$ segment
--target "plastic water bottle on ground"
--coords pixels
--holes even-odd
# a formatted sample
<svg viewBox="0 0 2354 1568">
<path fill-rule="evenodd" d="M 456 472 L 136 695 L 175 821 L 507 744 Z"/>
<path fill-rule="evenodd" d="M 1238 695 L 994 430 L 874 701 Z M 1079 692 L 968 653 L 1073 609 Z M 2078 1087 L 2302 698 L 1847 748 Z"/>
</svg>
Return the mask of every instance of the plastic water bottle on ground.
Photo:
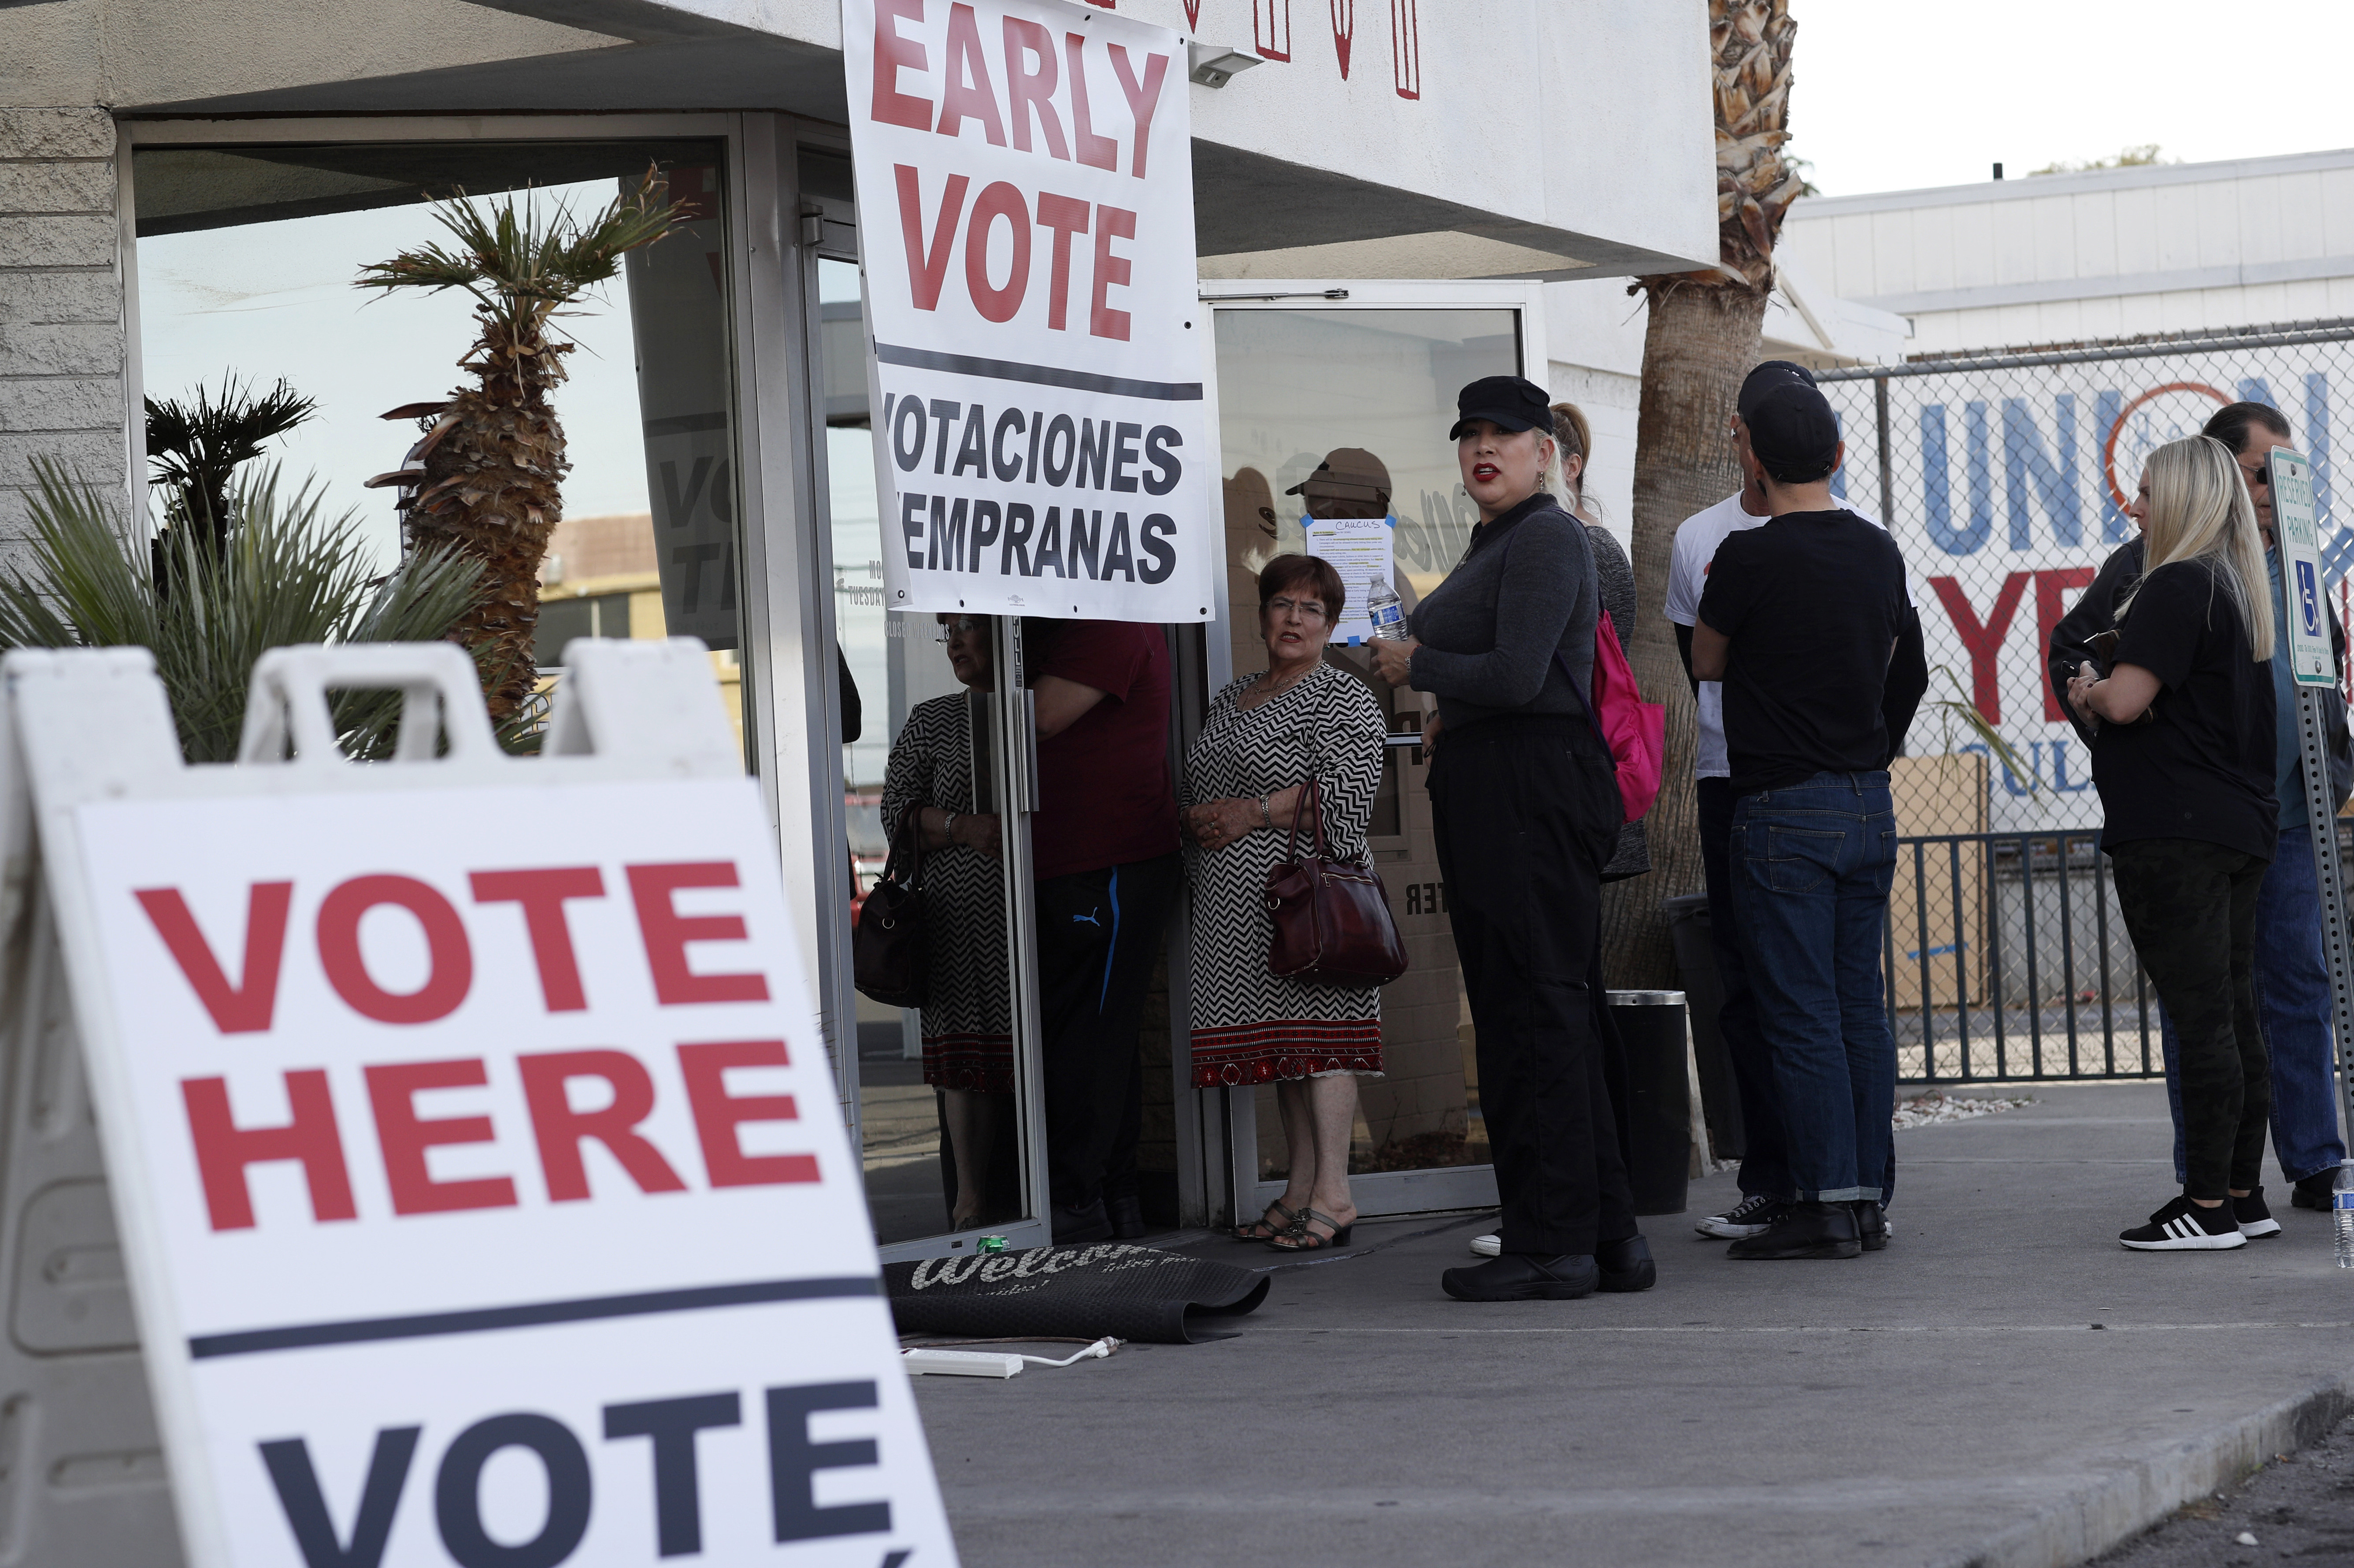
<svg viewBox="0 0 2354 1568">
<path fill-rule="evenodd" d="M 2342 1269 L 2354 1269 L 2354 1158 L 2340 1162 L 2333 1195 L 2333 1216 L 2335 1234 L 2337 1266 Z"/>
<path fill-rule="evenodd" d="M 1400 598 L 1387 579 L 1377 579 L 1367 599 L 1366 612 L 1372 626 L 1371 636 L 1375 639 L 1388 641 L 1403 641 L 1405 635 L 1405 619 Z"/>
</svg>

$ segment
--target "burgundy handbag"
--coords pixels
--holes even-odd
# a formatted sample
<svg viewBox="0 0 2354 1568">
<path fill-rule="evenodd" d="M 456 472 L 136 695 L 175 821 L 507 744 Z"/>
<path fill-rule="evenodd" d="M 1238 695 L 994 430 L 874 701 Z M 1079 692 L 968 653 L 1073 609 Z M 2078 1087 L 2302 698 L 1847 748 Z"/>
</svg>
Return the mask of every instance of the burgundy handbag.
<svg viewBox="0 0 2354 1568">
<path fill-rule="evenodd" d="M 1313 984 L 1362 988 L 1384 986 L 1406 971 L 1408 960 L 1377 872 L 1369 864 L 1331 861 L 1326 854 L 1319 782 L 1311 777 L 1301 791 L 1287 842 L 1286 859 L 1269 871 L 1264 895 L 1272 927 L 1267 967 L 1271 975 Z M 1314 854 L 1301 859 L 1298 842 L 1303 814 L 1314 822 Z"/>
</svg>

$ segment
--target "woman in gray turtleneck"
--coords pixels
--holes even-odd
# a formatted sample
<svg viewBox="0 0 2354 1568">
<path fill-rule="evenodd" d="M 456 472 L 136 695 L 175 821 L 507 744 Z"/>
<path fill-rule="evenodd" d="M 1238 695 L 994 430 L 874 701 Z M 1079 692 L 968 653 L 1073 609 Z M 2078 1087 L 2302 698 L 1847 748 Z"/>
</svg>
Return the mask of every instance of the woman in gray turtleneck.
<svg viewBox="0 0 2354 1568">
<path fill-rule="evenodd" d="M 1464 387 L 1454 429 L 1464 486 L 1482 515 L 1463 558 L 1412 616 L 1410 641 L 1371 644 L 1384 679 L 1437 696 L 1429 787 L 1453 932 L 1475 1026 L 1481 1101 L 1501 1203 L 1500 1255 L 1487 1264 L 1446 1271 L 1442 1287 L 1463 1300 L 1573 1299 L 1596 1290 L 1643 1290 L 1656 1278 L 1647 1243 L 1638 1233 L 1605 1084 L 1590 997 L 1601 876 L 1625 816 L 1613 761 L 1586 709 L 1597 609 L 1596 572 L 1585 530 L 1541 487 L 1557 450 L 1546 393 L 1521 377 L 1495 376 Z"/>
</svg>

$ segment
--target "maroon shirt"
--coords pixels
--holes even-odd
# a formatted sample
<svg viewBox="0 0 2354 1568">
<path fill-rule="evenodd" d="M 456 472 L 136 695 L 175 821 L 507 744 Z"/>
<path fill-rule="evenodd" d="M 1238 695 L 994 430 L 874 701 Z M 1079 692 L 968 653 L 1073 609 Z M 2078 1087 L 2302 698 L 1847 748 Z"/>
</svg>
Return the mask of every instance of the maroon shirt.
<svg viewBox="0 0 2354 1568">
<path fill-rule="evenodd" d="M 1041 880 L 1161 857 L 1177 851 L 1176 807 L 1168 757 L 1171 675 L 1165 636 L 1157 625 L 1087 620 L 1032 623 L 1043 629 L 1044 652 L 1033 677 L 1058 676 L 1107 694 L 1061 734 L 1039 742 L 1040 808 L 1033 830 L 1034 872 Z"/>
</svg>

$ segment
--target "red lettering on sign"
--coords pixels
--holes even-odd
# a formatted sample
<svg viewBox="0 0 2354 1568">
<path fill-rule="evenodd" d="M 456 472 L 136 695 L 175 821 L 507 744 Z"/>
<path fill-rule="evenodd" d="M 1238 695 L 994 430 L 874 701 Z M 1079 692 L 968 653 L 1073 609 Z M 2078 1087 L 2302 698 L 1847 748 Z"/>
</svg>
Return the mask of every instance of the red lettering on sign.
<svg viewBox="0 0 2354 1568">
<path fill-rule="evenodd" d="M 895 166 L 904 246 L 909 274 L 912 299 L 916 308 L 928 312 L 937 309 L 969 182 L 968 175 L 950 175 L 945 185 L 941 206 L 928 255 L 925 248 L 918 170 L 910 165 L 898 164 Z"/>
<path fill-rule="evenodd" d="M 1096 215 L 1094 279 L 1090 329 L 1093 335 L 1122 341 L 1130 339 L 1130 313 L 1108 308 L 1107 300 L 1108 288 L 1129 286 L 1132 264 L 1129 258 L 1113 256 L 1109 247 L 1114 238 L 1134 238 L 1138 214 L 1108 206 L 1098 206 Z"/>
<path fill-rule="evenodd" d="M 428 1089 L 482 1086 L 488 1083 L 484 1064 L 480 1058 L 367 1066 L 365 1072 L 395 1212 L 402 1215 L 517 1205 L 514 1181 L 504 1176 L 443 1181 L 432 1180 L 426 1155 L 432 1147 L 495 1141 L 488 1116 L 423 1119 L 417 1115 L 413 1095 Z"/>
<path fill-rule="evenodd" d="M 798 1120 L 796 1105 L 791 1095 L 732 1097 L 726 1091 L 723 1075 L 728 1068 L 790 1065 L 785 1043 L 777 1040 L 679 1044 L 678 1053 L 711 1186 L 717 1187 L 814 1182 L 821 1180 L 817 1160 L 810 1154 L 752 1156 L 742 1151 L 738 1128 L 746 1122 Z"/>
<path fill-rule="evenodd" d="M 1059 116 L 1051 101 L 1059 74 L 1053 36 L 1044 25 L 1009 16 L 1005 20 L 1003 32 L 1012 136 L 1015 149 L 1027 153 L 1032 151 L 1031 122 L 1034 109 L 1048 152 L 1055 158 L 1070 161 Z M 1034 57 L 1035 69 L 1029 63 Z"/>
<path fill-rule="evenodd" d="M 1116 139 L 1094 134 L 1084 64 L 1084 36 L 1071 33 L 1066 37 L 1067 78 L 1072 98 L 1072 125 L 1077 162 L 1115 173 L 1118 166 L 1118 146 Z"/>
<path fill-rule="evenodd" d="M 1052 233 L 1049 305 L 1046 322 L 1051 330 L 1066 330 L 1072 238 L 1075 235 L 1088 232 L 1091 207 L 1086 201 L 1050 193 L 1041 193 L 1037 207 L 1037 222 Z"/>
<path fill-rule="evenodd" d="M 924 20 L 924 0 L 875 0 L 875 29 L 871 116 L 876 122 L 921 131 L 932 128 L 931 101 L 897 91 L 897 77 L 902 69 L 924 73 L 928 69 L 927 54 L 921 42 L 900 34 L 896 23 L 908 20 L 921 25 Z"/>
<path fill-rule="evenodd" d="M 1971 655 L 1973 676 L 1973 703 L 1988 724 L 2001 723 L 1999 665 L 2000 647 L 2029 580 L 2029 573 L 2016 572 L 2008 575 L 1985 621 L 1980 623 L 1964 588 L 1950 576 L 1929 579 L 1958 636 Z"/>
<path fill-rule="evenodd" d="M 1030 216 L 1019 188 L 1002 180 L 988 185 L 974 203 L 966 242 L 966 273 L 970 291 L 978 313 L 987 321 L 1002 323 L 1019 313 L 1030 274 L 1032 241 Z M 1002 289 L 992 287 L 987 271 L 991 226 L 1001 217 L 1008 221 L 1013 238 L 1012 264 L 1006 285 Z"/>
<path fill-rule="evenodd" d="M 645 1066 L 631 1054 L 614 1049 L 526 1054 L 517 1060 L 551 1201 L 583 1201 L 592 1196 L 579 1144 L 588 1138 L 601 1141 L 644 1192 L 684 1192 L 685 1185 L 656 1147 L 634 1129 L 651 1114 L 655 1099 L 655 1088 Z M 567 1088 L 569 1080 L 586 1077 L 602 1078 L 613 1090 L 610 1105 L 584 1112 L 572 1107 Z"/>
<path fill-rule="evenodd" d="M 736 1001 L 765 1001 L 770 995 L 763 974 L 755 972 L 697 976 L 689 969 L 685 945 L 697 941 L 741 941 L 747 939 L 747 927 L 740 915 L 688 916 L 678 914 L 673 902 L 675 891 L 691 888 L 738 886 L 737 873 L 730 862 L 632 865 L 626 868 L 659 1002 L 663 1005 Z"/>
<path fill-rule="evenodd" d="M 302 1164 L 315 1221 L 352 1221 L 357 1215 L 324 1069 L 286 1071 L 284 1082 L 292 1120 L 284 1126 L 249 1128 L 236 1126 L 223 1076 L 186 1079 L 181 1086 L 211 1227 L 217 1231 L 254 1227 L 255 1220 L 245 1169 L 251 1164 L 292 1160 Z"/>
<path fill-rule="evenodd" d="M 139 889 L 134 895 L 219 1031 L 224 1033 L 265 1032 L 270 1028 L 291 904 L 292 882 L 254 883 L 249 889 L 241 983 L 233 988 L 177 888 Z"/>
<path fill-rule="evenodd" d="M 469 881 L 477 903 L 517 902 L 522 907 L 546 1009 L 549 1012 L 586 1010 L 587 1001 L 563 905 L 569 899 L 604 896 L 601 875 L 594 866 L 472 873 Z"/>
<path fill-rule="evenodd" d="M 465 1000 L 472 977 L 471 951 L 462 921 L 451 903 L 429 885 L 405 875 L 379 874 L 353 878 L 334 889 L 322 903 L 316 924 L 322 965 L 337 994 L 361 1015 L 386 1023 L 418 1024 L 433 1022 L 452 1013 Z M 381 989 L 368 972 L 357 937 L 361 918 L 372 909 L 387 905 L 406 909 L 416 918 L 427 939 L 429 968 L 425 982 L 412 993 L 395 993 Z"/>
<path fill-rule="evenodd" d="M 1170 56 L 1159 54 L 1149 55 L 1141 84 L 1132 71 L 1128 52 L 1121 45 L 1108 45 L 1109 58 L 1130 111 L 1135 131 L 1131 172 L 1138 179 L 1145 177 L 1150 125 L 1170 63 Z"/>
<path fill-rule="evenodd" d="M 966 119 L 979 121 L 991 144 L 1004 147 L 1005 136 L 992 83 L 989 78 L 973 7 L 967 4 L 951 5 L 947 37 L 948 54 L 945 80 L 937 131 L 943 136 L 957 137 Z"/>
<path fill-rule="evenodd" d="M 2062 601 L 2062 594 L 2081 591 L 2092 583 L 2096 572 L 2087 566 L 2039 571 L 2034 574 L 2038 624 L 2038 650 L 2049 651 L 2052 633 L 2059 620 L 2063 619 L 2071 606 Z M 2045 716 L 2050 722 L 2063 722 L 2070 716 L 2048 680 L 2043 683 Z"/>
</svg>

